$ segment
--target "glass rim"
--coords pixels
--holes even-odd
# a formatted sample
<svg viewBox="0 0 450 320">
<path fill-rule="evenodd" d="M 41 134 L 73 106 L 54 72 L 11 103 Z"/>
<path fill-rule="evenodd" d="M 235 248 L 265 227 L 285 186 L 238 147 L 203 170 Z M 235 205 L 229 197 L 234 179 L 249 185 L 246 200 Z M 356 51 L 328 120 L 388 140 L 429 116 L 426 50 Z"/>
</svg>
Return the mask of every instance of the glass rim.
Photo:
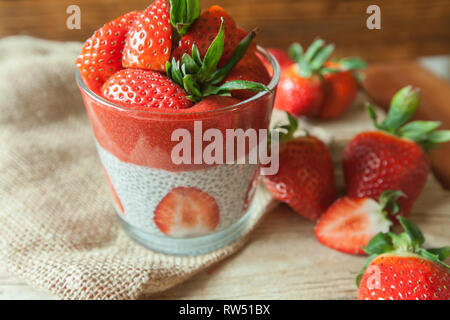
<svg viewBox="0 0 450 320">
<path fill-rule="evenodd" d="M 220 113 L 222 112 L 236 109 L 240 106 L 259 99 L 269 94 L 273 94 L 280 78 L 280 67 L 277 61 L 273 55 L 258 44 L 257 49 L 271 65 L 273 72 L 272 78 L 267 86 L 270 91 L 262 91 L 257 93 L 251 97 L 238 103 L 214 110 L 194 112 L 163 112 L 147 110 L 138 110 L 114 103 L 102 97 L 87 87 L 84 81 L 81 77 L 79 70 L 76 67 L 76 80 L 79 88 L 85 92 L 96 101 L 108 106 L 123 111 L 132 112 L 138 114 L 179 116 L 183 114 L 190 115 L 209 114 Z M 189 110 L 190 108 L 185 109 Z"/>
</svg>

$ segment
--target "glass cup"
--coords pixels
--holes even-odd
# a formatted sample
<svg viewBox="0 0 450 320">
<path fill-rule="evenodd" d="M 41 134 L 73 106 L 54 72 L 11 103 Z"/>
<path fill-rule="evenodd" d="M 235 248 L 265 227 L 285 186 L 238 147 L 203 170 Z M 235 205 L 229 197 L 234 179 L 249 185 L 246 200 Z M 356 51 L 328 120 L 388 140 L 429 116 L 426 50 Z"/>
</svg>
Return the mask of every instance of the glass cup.
<svg viewBox="0 0 450 320">
<path fill-rule="evenodd" d="M 204 135 L 210 128 L 226 137 L 227 129 L 256 129 L 268 129 L 273 104 L 274 94 L 280 75 L 278 63 L 270 53 L 259 47 L 257 52 L 272 68 L 273 77 L 268 85 L 270 91 L 260 92 L 240 103 L 211 111 L 193 112 L 188 109 L 181 111 L 135 110 L 107 101 L 86 87 L 77 71 L 77 81 L 93 130 L 97 148 L 121 224 L 129 235 L 138 242 L 155 251 L 176 255 L 199 255 L 215 250 L 232 242 L 241 235 L 252 212 L 252 199 L 259 181 L 259 163 L 237 163 L 238 146 L 233 147 L 233 163 L 216 164 L 195 157 L 203 153 L 207 145 Z M 174 160 L 174 147 L 179 146 L 183 133 L 192 138 L 184 146 L 190 146 L 191 154 L 184 151 L 178 154 L 186 161 Z M 224 160 L 230 148 L 224 141 L 222 149 L 217 148 L 211 155 L 222 155 Z M 247 161 L 250 147 L 245 147 L 245 154 Z M 175 129 L 178 134 L 178 140 L 173 138 Z"/>
</svg>

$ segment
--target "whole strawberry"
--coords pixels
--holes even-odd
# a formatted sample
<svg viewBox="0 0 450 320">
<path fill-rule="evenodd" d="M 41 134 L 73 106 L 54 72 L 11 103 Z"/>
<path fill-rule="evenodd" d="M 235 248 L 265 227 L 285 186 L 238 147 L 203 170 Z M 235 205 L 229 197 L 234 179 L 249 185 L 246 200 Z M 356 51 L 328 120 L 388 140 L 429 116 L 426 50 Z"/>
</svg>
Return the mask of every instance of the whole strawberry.
<svg viewBox="0 0 450 320">
<path fill-rule="evenodd" d="M 388 232 L 392 223 L 387 217 L 388 213 L 387 209 L 396 214 L 401 210 L 396 202 L 399 197 L 404 195 L 399 191 L 388 190 L 382 193 L 378 202 L 368 197 L 359 198 L 345 197 L 339 199 L 334 202 L 321 217 L 314 229 L 315 234 L 319 242 L 328 247 L 345 253 L 354 254 L 365 254 L 363 249 L 378 232 Z"/>
<path fill-rule="evenodd" d="M 343 114 L 350 106 L 356 97 L 359 87 L 359 85 L 355 76 L 352 71 L 353 70 L 361 69 L 365 67 L 365 63 L 359 59 L 353 58 L 349 58 L 345 59 L 342 59 L 336 62 L 325 62 L 324 66 L 330 71 L 328 72 L 323 72 L 325 96 L 320 107 L 318 117 L 322 119 L 332 119 L 337 118 Z"/>
<path fill-rule="evenodd" d="M 407 196 L 398 200 L 402 210 L 402 215 L 407 216 L 425 184 L 429 170 L 429 161 L 425 152 L 439 143 L 450 141 L 450 131 L 435 131 L 441 123 L 433 121 L 416 121 L 407 123 L 419 105 L 420 95 L 418 91 L 406 86 L 398 92 L 392 100 L 390 109 L 386 119 L 378 125 L 372 107 L 367 107 L 378 131 L 369 131 L 358 134 L 349 142 L 344 151 L 343 160 L 343 167 L 348 196 L 355 197 L 369 197 L 377 199 L 384 190 L 400 190 Z"/>
<path fill-rule="evenodd" d="M 93 34 L 84 44 L 80 55 L 76 61 L 76 65 L 80 72 L 86 84 L 89 88 L 97 93 L 105 81 L 116 72 L 122 69 L 122 52 L 127 34 L 135 19 L 139 12 L 135 11 L 123 15 L 107 23 Z"/>
<path fill-rule="evenodd" d="M 267 50 L 275 59 L 278 63 L 280 67 L 280 71 L 284 70 L 293 64 L 294 64 L 294 62 L 287 53 L 283 50 L 276 48 L 268 48 Z M 267 71 L 271 77 L 273 76 L 273 72 L 272 67 L 269 62 L 264 59 L 262 61 Z"/>
<path fill-rule="evenodd" d="M 280 49 L 276 48 L 268 48 L 267 51 L 272 54 L 279 64 L 281 70 L 283 70 L 285 69 L 294 63 L 294 62 L 286 52 Z"/>
<path fill-rule="evenodd" d="M 192 55 L 192 47 L 195 44 L 199 51 L 200 57 L 203 58 L 223 23 L 225 28 L 223 53 L 219 65 L 222 65 L 230 58 L 239 42 L 237 28 L 235 23 L 231 16 L 222 8 L 220 6 L 214 5 L 202 13 L 190 27 L 186 33 L 179 40 L 176 47 L 173 51 L 172 55 L 176 60 L 180 60 L 184 54 Z"/>
<path fill-rule="evenodd" d="M 357 278 L 357 284 L 359 288 L 358 299 L 363 300 L 450 300 L 450 268 L 443 262 L 450 254 L 450 246 L 434 249 L 423 249 L 424 238 L 417 226 L 407 219 L 400 216 L 399 221 L 405 230 L 405 232 L 397 235 L 392 233 L 379 233 L 370 241 L 365 250 L 370 256 L 365 266 Z"/>
<path fill-rule="evenodd" d="M 275 198 L 287 204 L 300 215 L 310 220 L 316 220 L 336 198 L 336 188 L 332 161 L 330 153 L 326 145 L 316 137 L 310 136 L 301 137 L 290 139 L 297 126 L 297 120 L 289 115 L 290 122 L 287 137 L 282 137 L 281 141 L 288 140 L 281 143 L 279 153 L 279 171 L 274 175 L 269 175 L 262 177 L 265 185 Z"/>
<path fill-rule="evenodd" d="M 137 16 L 126 38 L 123 53 L 122 62 L 124 67 L 129 68 L 136 68 L 149 69 L 157 71 L 164 71 L 166 62 L 170 59 L 172 43 L 172 34 L 169 7 L 165 0 L 155 0 L 147 9 Z"/>
<path fill-rule="evenodd" d="M 355 89 L 356 81 L 348 70 L 360 69 L 366 65 L 359 59 L 353 58 L 348 58 L 340 60 L 331 67 L 331 63 L 327 61 L 334 49 L 333 45 L 326 45 L 322 39 L 318 39 L 312 43 L 310 47 L 304 52 L 300 44 L 296 43 L 292 44 L 289 49 L 289 55 L 295 63 L 288 66 L 283 69 L 281 75 L 274 106 L 277 109 L 284 110 L 292 114 L 299 116 L 310 116 L 327 117 L 328 114 L 333 115 L 340 115 L 352 102 L 356 94 L 357 84 Z"/>
</svg>

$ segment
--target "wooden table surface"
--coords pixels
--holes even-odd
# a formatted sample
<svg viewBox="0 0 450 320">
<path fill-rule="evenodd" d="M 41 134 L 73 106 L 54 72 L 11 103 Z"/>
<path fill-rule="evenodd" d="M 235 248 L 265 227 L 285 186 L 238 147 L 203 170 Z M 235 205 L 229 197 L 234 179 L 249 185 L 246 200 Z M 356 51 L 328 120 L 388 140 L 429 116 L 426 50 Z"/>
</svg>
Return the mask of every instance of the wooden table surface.
<svg viewBox="0 0 450 320">
<path fill-rule="evenodd" d="M 206 8 L 214 4 L 222 5 L 241 26 L 249 30 L 259 26 L 261 30 L 257 38 L 258 43 L 265 47 L 278 47 L 287 48 L 294 40 L 306 45 L 319 35 L 328 41 L 333 41 L 336 45 L 337 56 L 355 55 L 360 56 L 369 61 L 380 61 L 405 59 L 428 55 L 444 54 L 450 52 L 450 2 L 446 0 L 435 0 L 431 1 L 415 0 L 378 1 L 366 0 L 275 0 L 200 0 L 202 7 Z M 103 23 L 132 10 L 141 10 L 150 4 L 152 0 L 13 0 L 0 0 L 0 37 L 15 34 L 25 34 L 50 39 L 84 41 Z M 369 6 L 376 4 L 381 8 L 381 29 L 369 30 L 366 26 L 366 19 L 370 16 L 365 12 Z M 68 29 L 65 24 L 69 16 L 65 10 L 72 5 L 78 5 L 81 13 L 80 29 Z"/>
<path fill-rule="evenodd" d="M 267 215 L 252 235 L 248 244 L 239 252 L 222 262 L 215 265 L 185 282 L 165 292 L 147 298 L 172 299 L 355 299 L 357 291 L 354 280 L 366 258 L 342 254 L 320 245 L 313 235 L 313 223 L 299 217 L 286 206 L 280 205 Z M 430 246 L 441 246 L 450 244 L 450 192 L 443 189 L 431 174 L 427 185 L 414 207 L 411 217 L 420 227 L 424 233 Z M 343 184 L 339 161 L 343 146 L 354 134 L 370 127 L 368 119 L 364 112 L 360 101 L 339 121 L 314 124 L 332 133 L 334 141 L 331 146 L 336 168 L 339 190 L 343 191 Z M 6 273 L 0 263 L 0 299 L 52 299 L 53 297 L 44 292 L 30 287 L 25 282 Z"/>
</svg>

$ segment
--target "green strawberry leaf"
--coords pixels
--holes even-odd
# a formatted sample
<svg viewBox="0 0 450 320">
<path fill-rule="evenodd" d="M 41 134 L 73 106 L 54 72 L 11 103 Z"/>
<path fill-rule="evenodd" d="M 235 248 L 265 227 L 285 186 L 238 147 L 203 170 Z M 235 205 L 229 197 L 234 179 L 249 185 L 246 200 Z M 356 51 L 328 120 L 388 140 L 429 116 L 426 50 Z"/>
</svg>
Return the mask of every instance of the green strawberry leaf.
<svg viewBox="0 0 450 320">
<path fill-rule="evenodd" d="M 358 70 L 363 69 L 367 67 L 367 63 L 363 60 L 359 58 L 355 57 L 347 57 L 349 58 L 345 58 L 338 60 L 338 62 L 342 71 L 354 70 Z"/>
<path fill-rule="evenodd" d="M 387 117 L 380 125 L 382 129 L 390 133 L 395 134 L 399 128 L 409 120 L 417 109 L 420 103 L 420 94 L 418 90 L 408 86 L 403 88 L 395 94 L 391 102 L 391 105 Z"/>
<path fill-rule="evenodd" d="M 438 256 L 439 260 L 444 261 L 449 257 L 450 257 L 450 246 L 444 246 L 446 247 L 436 248 L 431 248 L 427 249 L 428 253 L 429 251 L 430 253 Z"/>
<path fill-rule="evenodd" d="M 293 116 L 287 112 L 285 112 L 286 116 L 287 116 L 288 124 L 280 125 L 276 125 L 271 131 L 278 133 L 278 142 L 281 143 L 289 140 L 293 138 L 294 134 L 298 128 L 298 120 Z M 268 145 L 270 145 L 271 141 L 271 135 L 269 135 L 268 138 Z"/>
<path fill-rule="evenodd" d="M 196 103 L 206 96 L 212 95 L 231 96 L 230 91 L 235 90 L 249 90 L 255 92 L 271 90 L 263 84 L 254 82 L 241 80 L 229 81 L 219 85 L 245 54 L 256 34 L 255 29 L 251 32 L 240 42 L 230 58 L 222 69 L 216 69 L 223 52 L 225 37 L 225 28 L 224 19 L 221 17 L 221 24 L 218 33 L 210 45 L 202 60 L 200 53 L 195 43 L 192 48 L 192 55 L 184 54 L 179 62 L 173 58 L 171 63 L 166 63 L 166 70 L 168 77 L 182 87 L 187 93 L 190 100 Z"/>
<path fill-rule="evenodd" d="M 297 42 L 291 44 L 288 50 L 288 54 L 289 56 L 292 60 L 297 62 L 298 61 L 303 57 L 303 49 L 301 45 Z"/>
<path fill-rule="evenodd" d="M 394 215 L 399 213 L 400 212 L 400 208 L 397 202 L 398 198 L 402 197 L 406 197 L 406 196 L 402 191 L 398 190 L 386 190 L 381 194 L 379 199 L 379 203 L 381 207 L 381 210 L 386 217 L 387 215 L 387 210 L 389 210 Z"/>
<path fill-rule="evenodd" d="M 421 247 L 425 240 L 423 235 L 419 228 L 411 221 L 401 216 L 397 216 L 400 223 L 404 229 L 409 238 L 414 251 Z"/>
<path fill-rule="evenodd" d="M 186 34 L 189 28 L 197 19 L 200 15 L 201 9 L 199 0 L 170 0 L 170 20 L 172 25 L 179 35 L 183 35 Z"/>
<path fill-rule="evenodd" d="M 323 40 L 319 38 L 314 41 L 313 42 L 309 47 L 303 57 L 304 61 L 310 63 L 316 55 L 323 47 L 324 43 L 325 44 L 324 40 Z"/>
<path fill-rule="evenodd" d="M 207 80 L 210 75 L 215 71 L 218 63 L 222 55 L 224 47 L 225 35 L 225 31 L 224 20 L 225 19 L 221 18 L 221 24 L 218 33 L 215 38 L 212 42 L 207 51 L 204 57 L 203 62 L 200 69 L 196 75 L 196 77 L 199 82 L 203 82 Z"/>
<path fill-rule="evenodd" d="M 403 137 L 413 140 L 420 143 L 421 142 L 427 140 L 428 134 L 435 130 L 439 127 L 441 123 L 437 121 L 414 121 L 409 123 L 408 123 L 403 126 L 398 130 L 398 134 Z"/>
<path fill-rule="evenodd" d="M 243 57 L 247 51 L 252 41 L 256 35 L 256 30 L 257 29 L 253 30 L 244 37 L 237 46 L 231 57 L 223 67 L 215 71 L 212 75 L 210 80 L 212 84 L 217 84 L 223 81 L 225 78 Z"/>
<path fill-rule="evenodd" d="M 417 253 L 421 256 L 426 259 L 434 262 L 446 268 L 450 269 L 450 267 L 441 259 L 440 258 L 439 254 L 432 253 L 429 249 L 418 248 Z"/>
<path fill-rule="evenodd" d="M 253 81 L 237 80 L 232 80 L 234 81 L 229 81 L 216 88 L 212 89 L 210 89 L 204 93 L 205 96 L 210 95 L 226 93 L 231 91 L 232 90 L 249 90 L 255 92 L 266 91 L 270 91 L 270 89 L 266 86 L 260 83 L 252 82 Z"/>
<path fill-rule="evenodd" d="M 379 233 L 375 235 L 363 249 L 367 254 L 371 255 L 376 254 L 380 254 L 391 251 L 394 249 L 392 241 L 392 236 L 391 236 L 387 233 L 383 233 L 379 232 Z"/>
<path fill-rule="evenodd" d="M 183 86 L 191 98 L 190 99 L 190 100 L 195 101 L 200 101 L 203 96 L 201 91 L 194 79 L 192 75 L 185 75 L 183 78 Z"/>
<path fill-rule="evenodd" d="M 183 77 L 182 73 L 180 69 L 180 63 L 173 58 L 171 63 L 169 62 L 166 63 L 166 72 L 169 77 L 180 86 L 183 86 Z"/>
<path fill-rule="evenodd" d="M 380 129 L 382 129 L 381 128 L 377 121 L 377 114 L 376 114 L 374 106 L 373 107 L 370 103 L 366 103 L 366 109 L 373 124 L 375 128 Z"/>
<path fill-rule="evenodd" d="M 298 70 L 297 71 L 299 75 L 305 78 L 307 78 L 311 77 L 314 71 L 310 65 L 309 63 L 302 59 L 297 62 L 298 68 L 297 68 Z"/>
<path fill-rule="evenodd" d="M 185 53 L 182 57 L 181 64 L 183 65 L 184 69 L 185 72 L 190 74 L 197 73 L 200 69 L 199 65 L 196 62 L 192 57 Z"/>
<path fill-rule="evenodd" d="M 410 238 L 407 233 L 401 233 L 397 235 L 396 234 L 392 234 L 392 240 L 394 248 L 395 251 L 405 253 L 409 252 L 413 252 L 415 251 Z"/>
<path fill-rule="evenodd" d="M 324 63 L 329 57 L 333 51 L 334 49 L 334 44 L 330 44 L 325 47 L 319 50 L 313 58 L 311 62 L 311 68 L 314 70 L 318 70 L 322 67 Z"/>
<path fill-rule="evenodd" d="M 203 61 L 200 54 L 198 47 L 194 44 L 192 47 L 192 56 L 197 65 L 202 65 L 203 63 Z"/>
<path fill-rule="evenodd" d="M 450 130 L 440 130 L 438 131 L 434 131 L 430 133 L 429 132 L 428 139 L 429 141 L 434 144 L 441 143 L 445 143 L 450 141 Z"/>
</svg>

